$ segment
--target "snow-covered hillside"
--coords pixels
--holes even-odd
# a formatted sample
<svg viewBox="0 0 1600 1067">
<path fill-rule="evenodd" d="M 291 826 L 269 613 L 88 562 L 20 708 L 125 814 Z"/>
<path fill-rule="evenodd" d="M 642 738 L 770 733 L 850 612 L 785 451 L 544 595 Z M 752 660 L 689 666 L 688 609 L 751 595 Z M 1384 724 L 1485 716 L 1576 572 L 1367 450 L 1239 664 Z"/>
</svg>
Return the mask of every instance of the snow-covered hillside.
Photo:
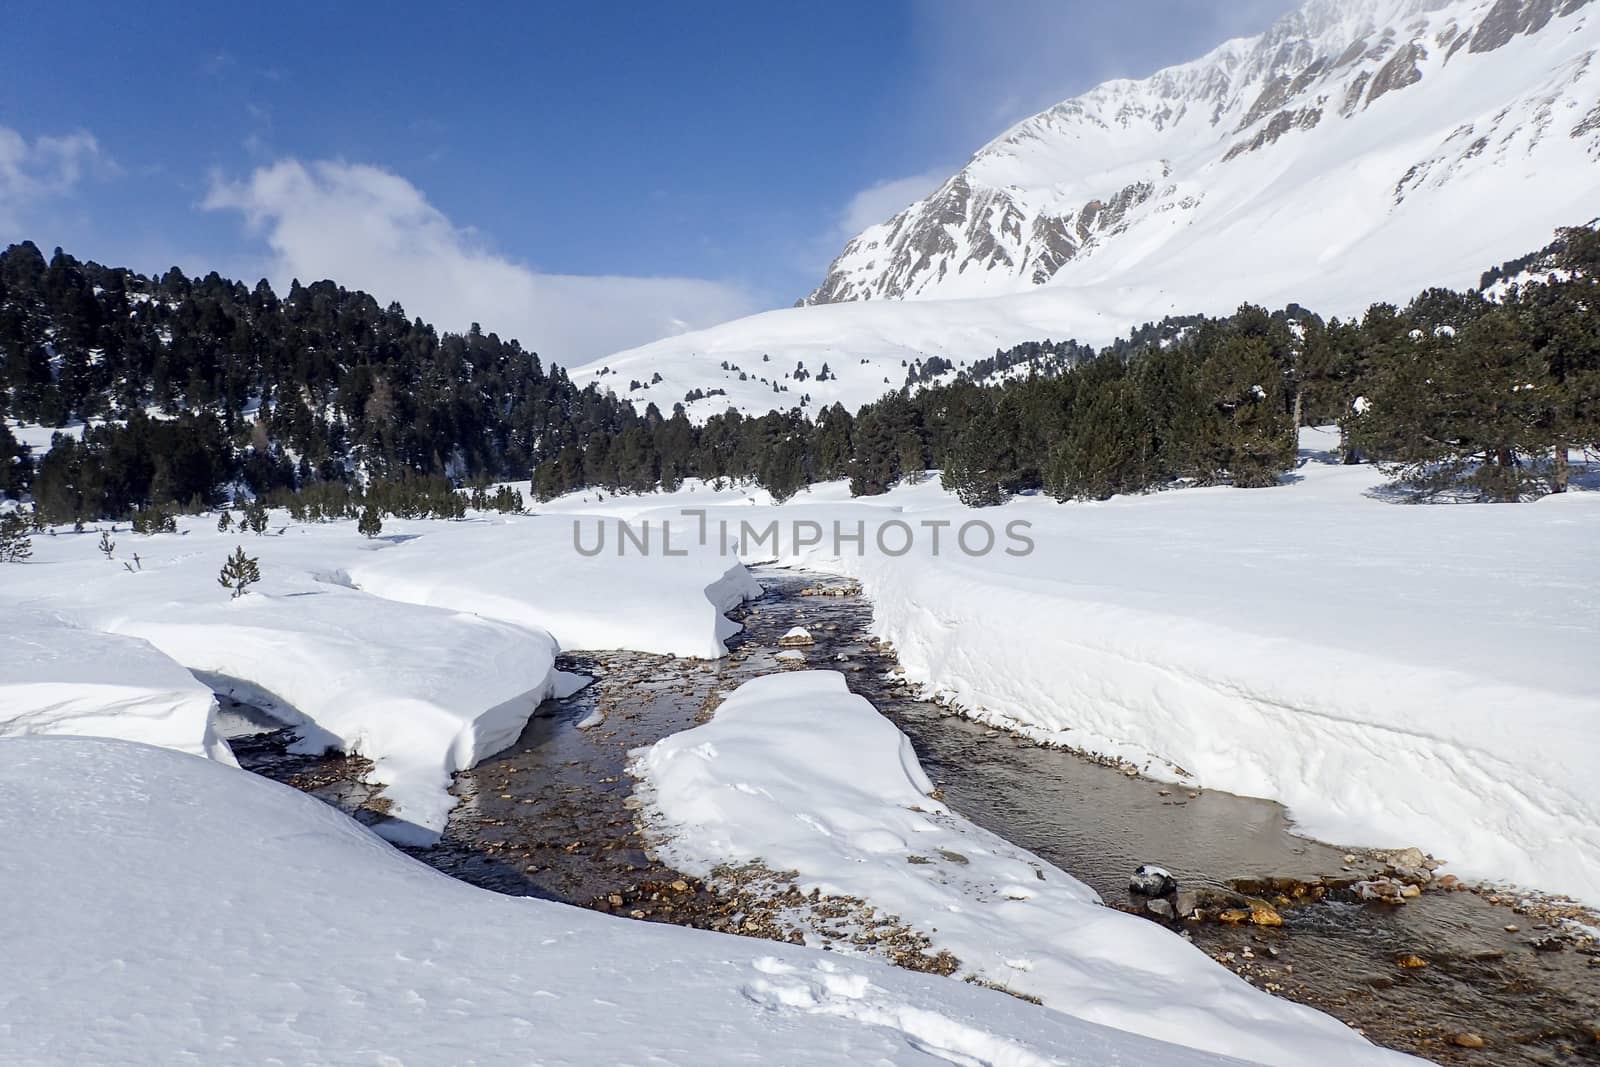
<svg viewBox="0 0 1600 1067">
<path fill-rule="evenodd" d="M 1168 313 L 1225 312 L 1245 300 L 1279 306 L 1294 300 L 1323 313 L 1349 315 L 1376 300 L 1404 301 L 1428 285 L 1472 286 L 1487 267 L 1546 245 L 1554 228 L 1593 218 L 1600 165 L 1600 8 L 1583 0 L 1313 0 L 1258 37 L 1229 41 L 1200 59 L 1139 80 L 1113 80 L 1020 123 L 989 144 L 930 196 L 852 239 L 804 307 L 766 313 L 618 353 L 573 373 L 666 410 L 692 389 L 726 389 L 728 394 L 689 405 L 693 416 L 735 405 L 747 411 L 831 402 L 859 403 L 905 381 L 901 361 L 936 355 L 969 362 L 1021 341 L 1071 337 L 1093 344 Z M 797 362 L 814 376 L 825 361 L 839 382 L 794 381 Z M 724 359 L 747 373 L 748 382 L 722 367 Z"/>
<path fill-rule="evenodd" d="M 732 407 L 749 414 L 800 407 L 808 416 L 837 401 L 852 411 L 905 384 L 909 365 L 937 356 L 959 366 L 1021 341 L 1071 337 L 1089 344 L 1109 343 L 1130 322 L 1158 319 L 1177 305 L 1146 313 L 1151 297 L 1148 293 L 1110 294 L 1110 303 L 1098 306 L 1073 292 L 1052 292 L 1047 302 L 1032 294 L 973 300 L 916 302 L 878 301 L 774 310 L 618 353 L 570 373 L 579 386 L 594 382 L 642 407 L 652 402 L 666 415 L 680 401 L 696 423 Z M 694 388 L 711 395 L 685 401 Z M 798 367 L 809 375 L 804 381 L 794 378 Z M 816 380 L 825 367 L 829 378 Z"/>
</svg>

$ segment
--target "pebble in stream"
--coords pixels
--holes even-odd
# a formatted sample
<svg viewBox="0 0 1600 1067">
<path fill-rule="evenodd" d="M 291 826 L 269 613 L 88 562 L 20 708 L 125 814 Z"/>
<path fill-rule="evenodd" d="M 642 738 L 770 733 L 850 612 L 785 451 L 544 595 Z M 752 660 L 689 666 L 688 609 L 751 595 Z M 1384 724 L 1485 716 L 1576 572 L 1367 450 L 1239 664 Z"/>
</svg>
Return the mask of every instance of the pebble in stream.
<svg viewBox="0 0 1600 1067">
<path fill-rule="evenodd" d="M 1185 790 L 1139 778 L 1111 761 L 1084 759 L 963 718 L 904 686 L 891 650 L 869 639 L 870 606 L 849 583 L 780 571 L 759 572 L 768 595 L 731 614 L 746 624 L 724 660 L 712 663 L 627 652 L 563 656 L 562 668 L 595 676 L 596 682 L 568 699 L 546 703 L 513 746 L 456 777 L 459 798 L 439 847 L 412 853 L 445 872 L 495 891 L 549 898 L 626 916 L 879 955 L 913 969 L 950 974 L 960 963 L 867 902 L 802 894 L 787 873 L 752 866 L 718 869 L 708 886 L 655 860 L 635 821 L 628 752 L 705 720 L 722 695 L 753 676 L 809 666 L 835 668 L 907 734 L 946 802 L 967 817 L 1088 882 L 1111 905 L 1128 907 L 1127 876 L 1143 861 L 1160 862 L 1187 888 L 1268 898 L 1284 924 L 1174 923 L 1201 948 L 1260 987 L 1328 1011 L 1380 1042 L 1447 1064 L 1568 1064 L 1600 1062 L 1600 969 L 1543 902 L 1433 889 L 1402 905 L 1299 901 L 1291 888 L 1384 873 L 1382 854 L 1335 848 L 1294 835 L 1280 805 L 1213 791 Z M 381 818 L 381 793 L 359 783 L 365 766 L 344 756 L 286 757 L 283 732 L 234 745 L 243 765 L 309 790 L 369 822 Z M 805 627 L 810 643 L 780 640 L 795 626 Z M 1561 941 L 1553 951 L 1535 947 L 1551 936 Z"/>
</svg>

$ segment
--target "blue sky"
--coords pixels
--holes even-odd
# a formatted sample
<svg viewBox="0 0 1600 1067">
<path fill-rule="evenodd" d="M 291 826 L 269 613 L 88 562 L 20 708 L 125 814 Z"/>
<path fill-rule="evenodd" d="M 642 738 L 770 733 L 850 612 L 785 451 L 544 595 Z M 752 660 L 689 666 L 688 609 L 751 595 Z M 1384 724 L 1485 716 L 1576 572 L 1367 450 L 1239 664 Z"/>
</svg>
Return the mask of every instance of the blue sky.
<svg viewBox="0 0 1600 1067">
<path fill-rule="evenodd" d="M 1257 32 L 1290 5 L 1284 0 L 1129 0 L 1116 4 L 1058 0 L 877 0 L 789 4 L 685 3 L 464 5 L 280 4 L 254 9 L 60 3 L 12 6 L 0 52 L 0 243 L 27 238 L 86 257 L 154 272 L 172 264 L 276 283 L 328 275 L 458 329 L 473 317 L 567 363 L 753 310 L 789 304 L 815 284 L 848 235 L 927 191 L 1009 123 L 1111 76 L 1136 76 L 1198 55 L 1229 36 Z"/>
</svg>

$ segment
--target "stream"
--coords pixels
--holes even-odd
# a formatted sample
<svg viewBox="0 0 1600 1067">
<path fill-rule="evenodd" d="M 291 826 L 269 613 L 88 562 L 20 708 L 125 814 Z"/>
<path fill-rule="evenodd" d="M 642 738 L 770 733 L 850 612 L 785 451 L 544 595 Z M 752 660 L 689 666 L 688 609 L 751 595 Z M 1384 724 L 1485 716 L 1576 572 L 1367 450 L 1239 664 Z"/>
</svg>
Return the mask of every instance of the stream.
<svg viewBox="0 0 1600 1067">
<path fill-rule="evenodd" d="M 1480 887 L 1428 888 L 1402 903 L 1357 903 L 1345 886 L 1386 870 L 1384 853 L 1336 847 L 1296 835 L 1281 805 L 1213 790 L 1191 790 L 1130 775 L 1126 769 L 974 723 L 903 685 L 891 651 L 870 638 L 871 605 L 850 582 L 803 572 L 756 568 L 766 595 L 729 614 L 745 624 L 723 660 L 708 662 L 626 652 L 563 655 L 560 666 L 596 679 L 570 698 L 545 702 L 514 745 L 457 776 L 452 791 L 460 798 L 438 847 L 407 851 L 446 873 L 493 891 L 551 899 L 631 917 L 789 941 L 816 940 L 791 917 L 798 891 L 771 880 L 722 871 L 710 887 L 654 859 L 635 822 L 627 752 L 706 720 L 722 694 L 751 678 L 780 670 L 778 638 L 794 625 L 810 629 L 807 665 L 835 669 L 908 736 L 947 804 L 967 818 L 1048 860 L 1096 889 L 1109 905 L 1141 912 L 1128 878 L 1141 863 L 1160 864 L 1185 888 L 1223 899 L 1241 894 L 1273 902 L 1283 925 L 1173 920 L 1166 924 L 1257 986 L 1326 1011 L 1383 1044 L 1449 1064 L 1600 1064 L 1600 949 L 1566 919 L 1577 912 L 1559 903 Z M 219 696 L 234 751 L 243 767 L 312 793 L 369 824 L 384 819 L 382 791 L 363 782 L 369 766 L 357 756 L 291 754 L 292 735 L 252 709 Z M 903 931 L 858 935 L 858 946 L 915 969 L 946 973 L 948 967 Z"/>
</svg>

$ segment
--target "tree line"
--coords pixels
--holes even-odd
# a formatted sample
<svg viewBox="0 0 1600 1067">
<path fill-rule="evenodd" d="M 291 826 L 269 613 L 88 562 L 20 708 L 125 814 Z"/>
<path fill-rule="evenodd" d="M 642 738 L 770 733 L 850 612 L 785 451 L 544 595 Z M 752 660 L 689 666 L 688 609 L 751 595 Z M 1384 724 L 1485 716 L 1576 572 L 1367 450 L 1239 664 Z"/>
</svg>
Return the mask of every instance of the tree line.
<svg viewBox="0 0 1600 1067">
<path fill-rule="evenodd" d="M 1072 341 L 1027 342 L 940 381 L 951 368 L 927 362 L 908 368 L 907 383 L 854 413 L 834 404 L 808 418 L 797 409 L 750 417 L 731 410 L 695 426 L 677 404 L 670 414 L 571 383 L 564 371 L 492 333 L 441 334 L 401 309 L 326 281 L 274 290 L 171 270 L 156 278 L 75 260 L 58 249 L 48 262 L 27 242 L 0 252 L 0 415 L 46 425 L 88 422 L 80 439 L 65 434 L 37 461 L 0 424 L 0 495 L 31 495 L 42 523 L 124 518 L 151 508 L 207 509 L 240 492 L 328 515 L 358 513 L 369 497 L 413 513 L 450 514 L 454 489 L 528 478 L 540 500 L 582 488 L 624 493 L 676 488 L 686 478 L 759 483 L 782 501 L 815 481 L 847 478 L 855 495 L 873 495 L 933 467 L 968 505 L 995 504 L 1023 491 L 1074 500 L 1190 484 L 1274 485 L 1294 465 L 1299 425 L 1338 423 L 1345 457 L 1379 461 L 1407 493 L 1513 501 L 1567 488 L 1567 448 L 1600 449 L 1600 235 L 1585 227 L 1566 230 L 1542 253 L 1509 266 L 1544 265 L 1543 280 L 1508 286 L 1499 298 L 1432 288 L 1402 307 L 1377 303 L 1358 319 L 1323 318 L 1298 304 L 1274 311 L 1247 304 L 1228 317 L 1171 316 L 1096 350 Z"/>
<path fill-rule="evenodd" d="M 1435 288 L 1417 295 L 1406 307 L 1376 303 L 1357 319 L 1324 318 L 1297 304 L 1275 311 L 1248 304 L 1226 317 L 1180 316 L 1145 325 L 1098 351 L 1070 342 L 1031 342 L 999 353 L 947 383 L 902 388 L 853 413 L 835 404 L 808 420 L 791 411 L 753 418 L 730 411 L 694 428 L 678 413 L 668 420 L 650 414 L 632 437 L 560 457 L 534 469 L 534 492 L 543 499 L 582 487 L 626 491 L 675 486 L 685 477 L 756 482 L 782 501 L 813 482 L 847 477 L 854 495 L 875 495 L 930 468 L 939 468 L 944 485 L 973 507 L 999 503 L 1020 492 L 1044 492 L 1059 499 L 1093 499 L 1180 485 L 1274 486 L 1297 463 L 1299 426 L 1337 424 L 1344 461 L 1375 460 L 1415 499 L 1439 496 L 1513 502 L 1568 488 L 1568 449 L 1600 450 L 1600 234 L 1583 227 L 1563 231 L 1550 247 L 1493 273 L 1497 280 L 1533 264 L 1543 267 L 1539 279 L 1509 287 L 1499 299 Z"/>
</svg>

